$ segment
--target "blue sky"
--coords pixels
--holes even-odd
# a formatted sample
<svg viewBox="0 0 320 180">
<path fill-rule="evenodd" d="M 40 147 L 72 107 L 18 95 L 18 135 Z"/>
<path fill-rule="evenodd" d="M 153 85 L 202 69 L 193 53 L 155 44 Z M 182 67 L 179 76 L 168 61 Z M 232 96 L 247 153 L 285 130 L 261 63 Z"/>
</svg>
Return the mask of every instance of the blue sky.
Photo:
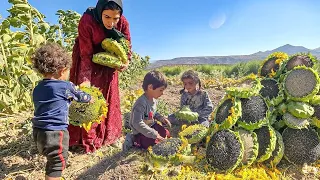
<svg viewBox="0 0 320 180">
<path fill-rule="evenodd" d="M 225 55 L 237 55 L 250 54 L 259 51 L 270 50 L 286 44 L 299 45 L 312 49 L 320 47 L 320 0 L 314 0 L 219 0 L 203 0 L 199 1 L 183 0 L 123 0 L 124 8 L 124 14 L 129 21 L 130 25 L 133 46 L 133 50 L 143 56 L 149 55 L 151 60 L 168 59 L 179 57 Z M 74 10 L 81 14 L 90 6 L 95 6 L 97 0 L 57 0 L 51 1 L 29 0 L 30 4 L 47 16 L 46 20 L 52 23 L 56 23 L 57 19 L 55 12 L 59 9 L 67 10 L 68 9 Z M 10 7 L 6 0 L 0 0 L 0 13 L 4 18 L 9 14 L 5 11 Z"/>
</svg>

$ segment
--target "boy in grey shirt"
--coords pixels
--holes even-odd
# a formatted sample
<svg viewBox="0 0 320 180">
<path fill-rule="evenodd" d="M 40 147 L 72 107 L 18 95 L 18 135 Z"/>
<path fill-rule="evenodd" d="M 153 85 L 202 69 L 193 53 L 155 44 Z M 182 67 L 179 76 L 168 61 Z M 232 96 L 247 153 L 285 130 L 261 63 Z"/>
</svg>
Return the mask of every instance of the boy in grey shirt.
<svg viewBox="0 0 320 180">
<path fill-rule="evenodd" d="M 170 136 L 170 132 L 161 125 L 154 120 L 157 120 L 171 127 L 171 123 L 164 117 L 157 112 L 157 103 L 156 99 L 163 95 L 163 91 L 167 88 L 167 83 L 165 78 L 160 72 L 156 71 L 148 72 L 144 78 L 142 87 L 143 87 L 145 93 L 137 99 L 135 103 L 132 108 L 129 124 L 132 130 L 132 134 L 128 134 L 124 143 L 123 150 L 127 150 L 129 148 L 133 145 L 139 148 L 146 149 L 150 146 L 152 146 L 157 143 Z"/>
</svg>

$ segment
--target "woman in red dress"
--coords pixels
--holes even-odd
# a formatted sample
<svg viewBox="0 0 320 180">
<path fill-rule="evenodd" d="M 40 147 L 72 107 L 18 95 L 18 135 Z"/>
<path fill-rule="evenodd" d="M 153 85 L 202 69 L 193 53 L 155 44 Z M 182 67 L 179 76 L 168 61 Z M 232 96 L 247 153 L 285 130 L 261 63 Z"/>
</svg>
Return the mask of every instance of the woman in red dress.
<svg viewBox="0 0 320 180">
<path fill-rule="evenodd" d="M 103 94 L 107 101 L 108 105 L 108 113 L 106 119 L 99 124 L 96 123 L 92 124 L 91 128 L 88 132 L 78 126 L 69 125 L 68 129 L 70 134 L 70 146 L 81 145 L 85 148 L 86 153 L 92 152 L 104 145 L 117 144 L 119 143 L 119 139 L 122 135 L 122 124 L 118 80 L 118 71 L 123 71 L 127 68 L 128 64 L 118 69 L 114 69 L 96 64 L 92 62 L 92 58 L 95 53 L 104 51 L 101 46 L 101 42 L 106 38 L 110 38 L 117 39 L 125 36 L 130 43 L 131 43 L 129 28 L 129 23 L 123 15 L 122 2 L 121 0 L 99 0 L 95 8 L 88 8 L 81 18 L 78 27 L 78 36 L 75 43 L 72 56 L 73 62 L 70 72 L 70 81 L 77 85 L 82 84 L 90 84 L 101 89 Z"/>
</svg>

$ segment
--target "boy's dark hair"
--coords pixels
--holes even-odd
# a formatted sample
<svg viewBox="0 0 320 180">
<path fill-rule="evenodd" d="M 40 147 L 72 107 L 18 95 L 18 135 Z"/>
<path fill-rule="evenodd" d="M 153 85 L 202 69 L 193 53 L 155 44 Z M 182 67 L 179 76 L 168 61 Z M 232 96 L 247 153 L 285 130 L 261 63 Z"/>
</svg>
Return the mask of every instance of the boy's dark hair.
<svg viewBox="0 0 320 180">
<path fill-rule="evenodd" d="M 149 85 L 151 84 L 153 87 L 153 89 L 156 89 L 163 86 L 166 88 L 167 88 L 167 82 L 165 77 L 161 72 L 154 70 L 149 72 L 145 75 L 142 86 L 145 92 L 148 88 L 148 84 Z"/>
<path fill-rule="evenodd" d="M 198 85 L 199 83 L 199 89 L 201 89 L 201 81 L 198 75 L 198 73 L 192 70 L 187 70 L 189 71 L 184 72 L 181 77 L 181 81 L 183 81 L 185 79 L 190 79 L 194 80 Z M 181 94 L 185 91 L 185 87 L 184 89 L 180 90 L 180 94 Z"/>
<path fill-rule="evenodd" d="M 34 64 L 34 68 L 35 68 L 42 74 L 44 74 L 55 73 L 64 68 L 70 68 L 71 64 L 72 61 L 70 56 L 64 48 L 63 48 L 59 45 L 55 43 L 48 43 L 37 49 L 32 58 L 32 60 Z"/>
</svg>

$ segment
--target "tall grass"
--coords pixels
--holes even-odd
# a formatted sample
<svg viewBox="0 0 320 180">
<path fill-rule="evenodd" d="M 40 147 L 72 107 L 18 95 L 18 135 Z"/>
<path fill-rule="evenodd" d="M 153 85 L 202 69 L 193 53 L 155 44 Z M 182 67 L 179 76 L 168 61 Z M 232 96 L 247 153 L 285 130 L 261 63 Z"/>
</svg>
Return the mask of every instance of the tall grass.
<svg viewBox="0 0 320 180">
<path fill-rule="evenodd" d="M 225 77 L 234 78 L 240 77 L 248 75 L 252 73 L 257 74 L 262 61 L 258 60 L 254 60 L 254 61 L 243 62 L 231 65 L 213 65 L 209 64 L 201 65 L 188 65 L 168 66 L 160 68 L 159 70 L 167 76 L 177 76 L 189 69 L 192 69 L 205 75 L 210 76 L 216 77 L 221 75 Z"/>
<path fill-rule="evenodd" d="M 260 66 L 262 62 L 263 61 L 256 60 L 254 61 L 244 62 L 238 63 L 228 67 L 224 72 L 225 76 L 228 77 L 240 77 L 248 75 L 252 73 L 257 74 Z"/>
<path fill-rule="evenodd" d="M 158 70 L 163 73 L 167 76 L 176 76 L 180 75 L 183 71 L 187 69 L 186 67 L 182 66 L 173 66 L 169 67 L 163 67 Z"/>
<path fill-rule="evenodd" d="M 214 75 L 219 74 L 225 70 L 226 66 L 227 65 L 211 65 L 208 64 L 204 65 L 198 65 L 194 67 L 194 70 L 205 74 L 208 75 Z"/>
</svg>

